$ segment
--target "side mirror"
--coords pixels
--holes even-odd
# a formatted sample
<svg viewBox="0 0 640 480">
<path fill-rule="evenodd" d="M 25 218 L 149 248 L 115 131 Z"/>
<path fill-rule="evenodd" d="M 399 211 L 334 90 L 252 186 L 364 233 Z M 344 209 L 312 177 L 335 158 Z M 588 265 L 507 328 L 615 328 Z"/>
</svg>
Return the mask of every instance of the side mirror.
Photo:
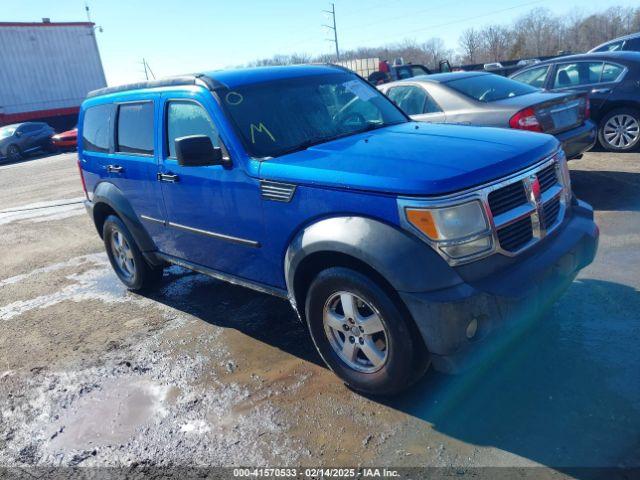
<svg viewBox="0 0 640 480">
<path fill-rule="evenodd" d="M 176 154 L 179 165 L 187 167 L 207 166 L 214 165 L 220 165 L 224 163 L 223 156 L 221 148 L 213 146 L 209 137 L 205 135 L 192 135 L 175 139 Z"/>
</svg>

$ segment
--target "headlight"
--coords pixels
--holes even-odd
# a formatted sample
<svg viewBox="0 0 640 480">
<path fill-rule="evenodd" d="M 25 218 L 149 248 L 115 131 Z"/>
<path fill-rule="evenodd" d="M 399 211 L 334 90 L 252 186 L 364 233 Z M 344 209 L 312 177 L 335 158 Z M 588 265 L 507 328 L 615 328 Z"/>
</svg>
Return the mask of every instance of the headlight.
<svg viewBox="0 0 640 480">
<path fill-rule="evenodd" d="M 492 238 L 485 212 L 480 202 L 476 200 L 453 206 L 430 208 L 422 208 L 407 206 L 404 210 L 407 222 L 429 239 L 431 243 L 448 257 L 455 259 L 461 259 L 479 254 L 492 249 Z"/>
</svg>

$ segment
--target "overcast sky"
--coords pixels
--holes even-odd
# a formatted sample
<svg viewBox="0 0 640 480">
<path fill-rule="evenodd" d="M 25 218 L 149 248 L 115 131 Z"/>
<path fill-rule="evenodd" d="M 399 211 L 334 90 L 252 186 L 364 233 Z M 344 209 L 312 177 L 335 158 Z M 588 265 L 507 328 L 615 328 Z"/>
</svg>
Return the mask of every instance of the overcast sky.
<svg viewBox="0 0 640 480">
<path fill-rule="evenodd" d="M 330 1 L 320 0 L 88 0 L 93 20 L 105 30 L 97 36 L 107 78 L 110 85 L 144 79 L 141 57 L 145 57 L 156 76 L 224 68 L 280 53 L 306 52 L 312 54 L 331 52 L 334 44 L 325 40 L 331 34 L 320 25 L 330 22 L 321 10 L 330 8 Z M 407 38 L 423 41 L 431 37 L 441 37 L 449 48 L 457 49 L 460 31 L 472 26 L 482 26 L 488 23 L 509 23 L 533 8 L 544 7 L 557 14 L 565 14 L 577 10 L 587 13 L 600 11 L 610 6 L 638 6 L 638 1 L 622 0 L 564 0 L 493 0 L 471 1 L 437 0 L 335 0 L 340 47 L 346 49 L 397 42 Z M 2 21 L 39 21 L 43 17 L 50 17 L 52 21 L 85 21 L 84 0 L 30 0 L 2 3 Z"/>
</svg>

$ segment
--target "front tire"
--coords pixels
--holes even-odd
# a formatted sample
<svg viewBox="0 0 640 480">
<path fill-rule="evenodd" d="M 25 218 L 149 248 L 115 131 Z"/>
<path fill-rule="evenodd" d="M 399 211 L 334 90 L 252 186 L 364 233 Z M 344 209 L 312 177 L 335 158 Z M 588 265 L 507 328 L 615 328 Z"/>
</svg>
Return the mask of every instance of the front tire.
<svg viewBox="0 0 640 480">
<path fill-rule="evenodd" d="M 17 145 L 16 145 L 11 144 L 7 149 L 7 159 L 12 162 L 20 161 L 23 157 L 22 153 L 20 149 Z"/>
<path fill-rule="evenodd" d="M 410 321 L 383 288 L 366 276 L 349 268 L 335 267 L 321 272 L 312 283 L 306 297 L 306 316 L 312 338 L 322 358 L 335 374 L 354 390 L 375 395 L 393 395 L 403 390 L 416 380 L 416 371 L 423 372 L 428 362 L 428 355 L 416 329 L 410 326 Z"/>
<path fill-rule="evenodd" d="M 640 143 L 640 112 L 633 109 L 621 108 L 612 111 L 603 117 L 600 123 L 598 131 L 598 139 L 603 148 L 609 151 L 616 152 L 627 152 L 635 150 Z"/>
<path fill-rule="evenodd" d="M 122 283 L 126 285 L 129 290 L 136 291 L 150 290 L 158 285 L 162 277 L 163 269 L 158 267 L 153 267 L 147 263 L 126 226 L 117 216 L 111 215 L 105 221 L 103 227 L 103 239 L 109 260 L 116 274 Z"/>
</svg>

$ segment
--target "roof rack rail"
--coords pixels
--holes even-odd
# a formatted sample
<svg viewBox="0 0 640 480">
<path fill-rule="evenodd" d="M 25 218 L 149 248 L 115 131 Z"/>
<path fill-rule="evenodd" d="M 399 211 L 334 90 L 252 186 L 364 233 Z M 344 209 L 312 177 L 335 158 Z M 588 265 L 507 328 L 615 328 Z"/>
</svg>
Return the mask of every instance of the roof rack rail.
<svg viewBox="0 0 640 480">
<path fill-rule="evenodd" d="M 171 86 L 194 85 L 200 77 L 200 74 L 195 74 L 191 75 L 185 75 L 165 78 L 116 86 L 112 87 L 107 87 L 91 91 L 87 94 L 87 98 L 89 98 L 119 92 L 140 89 L 160 87 Z"/>
</svg>

